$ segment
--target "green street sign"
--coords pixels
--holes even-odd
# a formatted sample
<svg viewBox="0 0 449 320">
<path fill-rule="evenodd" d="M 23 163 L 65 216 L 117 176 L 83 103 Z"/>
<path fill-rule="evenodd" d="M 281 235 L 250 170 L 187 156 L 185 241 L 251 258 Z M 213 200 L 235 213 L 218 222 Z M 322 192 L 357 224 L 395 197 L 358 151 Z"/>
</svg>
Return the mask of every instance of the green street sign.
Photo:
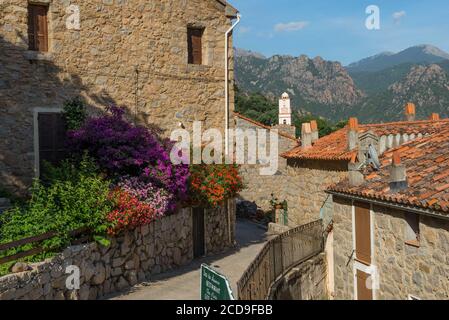
<svg viewBox="0 0 449 320">
<path fill-rule="evenodd" d="M 219 273 L 206 264 L 201 264 L 201 276 L 200 280 L 201 292 L 201 300 L 235 300 L 233 296 L 232 291 L 227 278 L 223 275 Z"/>
</svg>

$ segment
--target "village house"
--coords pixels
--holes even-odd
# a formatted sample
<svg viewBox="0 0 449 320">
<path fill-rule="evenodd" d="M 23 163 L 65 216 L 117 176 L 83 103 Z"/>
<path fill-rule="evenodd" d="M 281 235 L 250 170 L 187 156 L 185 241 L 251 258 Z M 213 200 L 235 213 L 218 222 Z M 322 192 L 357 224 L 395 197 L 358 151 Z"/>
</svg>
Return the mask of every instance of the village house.
<svg viewBox="0 0 449 320">
<path fill-rule="evenodd" d="M 127 106 L 129 117 L 139 124 L 160 126 L 168 137 L 172 130 L 181 127 L 190 129 L 193 121 L 203 121 L 203 128 L 225 129 L 226 103 L 231 113 L 233 109 L 233 54 L 231 49 L 225 57 L 226 47 L 232 48 L 232 36 L 231 27 L 238 15 L 237 10 L 224 0 L 100 1 L 13 0 L 0 3 L 0 109 L 0 179 L 2 187 L 14 192 L 23 192 L 31 183 L 33 177 L 38 176 L 43 159 L 55 163 L 64 153 L 64 125 L 60 112 L 65 101 L 81 96 L 94 112 L 111 104 Z M 227 78 L 229 86 L 228 91 L 224 82 Z"/>
<path fill-rule="evenodd" d="M 381 157 L 378 169 L 375 165 L 364 166 L 359 177 L 347 179 L 329 188 L 328 193 L 333 196 L 334 272 L 335 298 L 367 300 L 376 299 L 449 299 L 449 131 L 447 125 L 439 132 L 407 143 L 387 152 Z M 355 157 L 352 164 L 361 164 Z"/>
<path fill-rule="evenodd" d="M 259 208 L 267 212 L 272 209 L 270 204 L 271 194 L 283 194 L 288 191 L 288 185 L 284 183 L 287 175 L 287 161 L 279 155 L 290 150 L 298 145 L 298 139 L 295 137 L 296 133 L 296 128 L 291 125 L 291 112 L 290 99 L 287 93 L 284 93 L 279 101 L 279 124 L 272 126 L 267 126 L 242 115 L 234 112 L 234 126 L 244 132 L 262 130 L 266 130 L 267 151 L 271 148 L 270 133 L 273 130 L 277 130 L 278 136 L 278 171 L 273 175 L 261 175 L 259 170 L 261 165 L 259 161 L 252 164 L 246 163 L 240 167 L 240 171 L 246 187 L 240 194 L 243 200 L 256 203 Z M 245 142 L 244 149 L 244 154 L 248 155 L 248 141 Z"/>
</svg>

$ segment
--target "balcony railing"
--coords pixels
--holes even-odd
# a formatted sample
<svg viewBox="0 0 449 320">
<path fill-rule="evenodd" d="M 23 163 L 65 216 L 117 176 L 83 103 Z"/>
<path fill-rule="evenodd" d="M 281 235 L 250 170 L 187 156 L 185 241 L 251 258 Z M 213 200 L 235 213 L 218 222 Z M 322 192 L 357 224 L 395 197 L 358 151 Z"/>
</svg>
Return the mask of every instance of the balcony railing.
<svg viewBox="0 0 449 320">
<path fill-rule="evenodd" d="M 323 230 L 322 219 L 314 222 L 294 228 L 268 241 L 261 251 L 245 272 L 238 282 L 238 296 L 240 300 L 265 300 L 269 295 L 270 289 L 274 283 L 294 267 L 316 255 L 322 252 L 324 248 L 323 237 Z"/>
</svg>

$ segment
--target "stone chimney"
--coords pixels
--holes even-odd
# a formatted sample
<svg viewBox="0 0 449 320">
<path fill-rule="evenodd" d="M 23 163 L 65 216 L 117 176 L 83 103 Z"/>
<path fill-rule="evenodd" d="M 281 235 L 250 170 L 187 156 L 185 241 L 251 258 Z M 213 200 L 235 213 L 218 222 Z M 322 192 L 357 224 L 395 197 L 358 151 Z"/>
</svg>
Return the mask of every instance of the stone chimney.
<svg viewBox="0 0 449 320">
<path fill-rule="evenodd" d="M 391 192 L 397 192 L 408 188 L 408 183 L 407 179 L 406 168 L 401 162 L 401 155 L 399 151 L 394 151 L 392 159 L 392 164 L 390 168 L 390 180 L 389 184 Z"/>
<path fill-rule="evenodd" d="M 311 124 L 309 123 L 304 123 L 302 124 L 301 137 L 301 143 L 303 148 L 308 148 L 312 146 L 312 135 Z"/>
<path fill-rule="evenodd" d="M 405 115 L 406 121 L 415 121 L 416 117 L 416 108 L 415 104 L 411 103 L 407 103 L 405 107 Z"/>
<path fill-rule="evenodd" d="M 354 153 L 349 164 L 348 165 L 348 173 L 349 185 L 352 187 L 360 186 L 364 181 L 364 177 L 361 171 L 361 164 L 359 160 L 358 161 L 358 157 L 357 153 Z"/>
<path fill-rule="evenodd" d="M 312 120 L 310 123 L 312 134 L 312 143 L 318 140 L 319 138 L 319 132 L 317 122 L 316 120 Z"/>
<path fill-rule="evenodd" d="M 359 141 L 359 135 L 358 130 L 359 128 L 358 123 L 358 119 L 356 118 L 350 118 L 349 120 L 348 139 L 348 148 L 350 151 L 356 149 L 358 145 Z"/>
<path fill-rule="evenodd" d="M 430 118 L 431 121 L 439 121 L 440 119 L 440 117 L 438 113 L 432 113 L 431 117 Z"/>
</svg>

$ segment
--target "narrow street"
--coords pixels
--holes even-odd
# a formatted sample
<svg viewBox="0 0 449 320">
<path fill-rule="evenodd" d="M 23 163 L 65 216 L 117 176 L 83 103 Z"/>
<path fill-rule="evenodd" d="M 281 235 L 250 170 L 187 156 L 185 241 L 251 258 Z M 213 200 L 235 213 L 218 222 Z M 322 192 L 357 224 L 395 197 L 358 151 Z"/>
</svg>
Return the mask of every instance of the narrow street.
<svg viewBox="0 0 449 320">
<path fill-rule="evenodd" d="M 128 292 L 110 297 L 113 300 L 198 300 L 200 296 L 200 267 L 202 263 L 206 263 L 212 266 L 218 271 L 227 276 L 231 284 L 234 295 L 237 296 L 237 282 L 250 263 L 252 262 L 267 240 L 267 232 L 257 225 L 246 220 L 238 219 L 236 227 L 236 234 L 237 248 L 220 255 L 199 259 L 186 266 L 180 268 L 154 277 L 151 282 L 145 283 L 134 287 Z"/>
</svg>

